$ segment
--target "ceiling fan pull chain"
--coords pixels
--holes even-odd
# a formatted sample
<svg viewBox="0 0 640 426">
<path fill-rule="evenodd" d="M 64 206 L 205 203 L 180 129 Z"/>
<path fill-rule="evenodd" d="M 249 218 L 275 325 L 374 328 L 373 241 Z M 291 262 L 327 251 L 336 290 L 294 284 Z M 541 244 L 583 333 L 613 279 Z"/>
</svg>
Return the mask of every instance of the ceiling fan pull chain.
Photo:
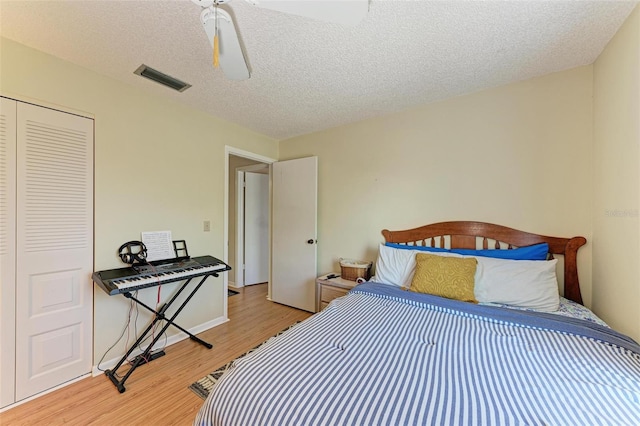
<svg viewBox="0 0 640 426">
<path fill-rule="evenodd" d="M 218 4 L 216 1 L 215 6 L 215 27 L 213 49 L 213 64 L 214 68 L 218 68 L 219 66 L 219 50 L 218 27 L 218 13 L 217 15 L 218 8 Z"/>
</svg>

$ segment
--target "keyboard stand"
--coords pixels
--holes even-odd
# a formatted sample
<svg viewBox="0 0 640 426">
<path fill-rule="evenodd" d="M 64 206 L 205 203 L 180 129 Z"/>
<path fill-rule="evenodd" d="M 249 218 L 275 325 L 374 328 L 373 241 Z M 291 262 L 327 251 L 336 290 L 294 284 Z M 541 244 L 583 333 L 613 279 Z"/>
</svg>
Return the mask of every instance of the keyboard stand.
<svg viewBox="0 0 640 426">
<path fill-rule="evenodd" d="M 168 302 L 160 306 L 158 310 L 153 309 L 141 301 L 137 299 L 129 292 L 120 293 L 132 300 L 152 313 L 156 316 L 151 323 L 138 338 L 114 368 L 105 371 L 105 375 L 111 380 L 121 394 L 125 391 L 124 383 L 137 367 L 153 360 L 162 355 L 150 355 L 151 349 L 164 333 L 168 327 L 172 325 L 188 335 L 191 340 L 193 340 L 211 350 L 212 345 L 202 340 L 174 322 L 176 318 L 209 276 L 219 277 L 218 272 L 212 272 L 208 274 L 196 277 L 188 278 L 175 293 Z M 156 323 L 163 320 L 167 321 L 161 330 L 155 337 L 142 354 L 136 357 L 131 367 L 120 380 L 117 376 L 117 371 L 126 361 L 135 348 L 143 342 L 145 338 L 152 330 Z M 164 314 L 167 310 L 189 284 L 193 278 L 201 278 L 199 282 L 170 318 Z"/>
</svg>

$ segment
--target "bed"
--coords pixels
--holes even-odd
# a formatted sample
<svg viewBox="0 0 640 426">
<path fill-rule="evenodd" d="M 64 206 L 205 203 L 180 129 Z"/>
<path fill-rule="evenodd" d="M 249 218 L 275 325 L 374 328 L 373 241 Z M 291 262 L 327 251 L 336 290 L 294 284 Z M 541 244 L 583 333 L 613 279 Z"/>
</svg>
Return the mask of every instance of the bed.
<svg viewBox="0 0 640 426">
<path fill-rule="evenodd" d="M 384 231 L 374 278 L 332 302 L 321 312 L 300 323 L 239 360 L 217 383 L 194 420 L 196 425 L 282 425 L 563 424 L 640 424 L 640 346 L 630 338 L 614 331 L 582 305 L 577 266 L 577 250 L 587 242 L 583 237 L 566 238 L 550 237 L 480 222 L 445 222 L 402 231 Z M 557 256 L 564 258 L 562 298 L 559 294 L 555 273 Z M 472 280 L 472 296 L 468 296 L 469 275 Z M 444 297 L 438 291 L 456 293 Z M 456 300 L 458 290 L 465 294 Z"/>
</svg>

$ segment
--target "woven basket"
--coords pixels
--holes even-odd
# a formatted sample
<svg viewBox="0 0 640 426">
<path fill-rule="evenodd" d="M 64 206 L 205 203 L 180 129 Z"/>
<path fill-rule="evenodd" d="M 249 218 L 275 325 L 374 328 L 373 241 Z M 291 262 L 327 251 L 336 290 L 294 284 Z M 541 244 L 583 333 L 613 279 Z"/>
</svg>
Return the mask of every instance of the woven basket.
<svg viewBox="0 0 640 426">
<path fill-rule="evenodd" d="M 361 261 L 357 260 L 340 258 L 341 278 L 353 281 L 355 281 L 359 278 L 362 278 L 366 280 L 370 279 L 370 271 L 372 264 L 372 262 Z"/>
</svg>

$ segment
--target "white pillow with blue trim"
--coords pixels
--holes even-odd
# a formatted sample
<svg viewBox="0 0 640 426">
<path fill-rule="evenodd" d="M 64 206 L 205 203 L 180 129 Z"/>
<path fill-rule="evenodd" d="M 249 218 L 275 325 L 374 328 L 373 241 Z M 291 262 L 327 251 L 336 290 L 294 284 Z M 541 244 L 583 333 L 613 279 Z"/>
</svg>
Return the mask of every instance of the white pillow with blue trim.
<svg viewBox="0 0 640 426">
<path fill-rule="evenodd" d="M 558 310 L 560 301 L 556 271 L 557 259 L 546 261 L 508 260 L 483 257 L 477 257 L 478 263 L 476 271 L 474 292 L 478 301 L 503 304 L 547 312 L 553 312 Z"/>
</svg>

